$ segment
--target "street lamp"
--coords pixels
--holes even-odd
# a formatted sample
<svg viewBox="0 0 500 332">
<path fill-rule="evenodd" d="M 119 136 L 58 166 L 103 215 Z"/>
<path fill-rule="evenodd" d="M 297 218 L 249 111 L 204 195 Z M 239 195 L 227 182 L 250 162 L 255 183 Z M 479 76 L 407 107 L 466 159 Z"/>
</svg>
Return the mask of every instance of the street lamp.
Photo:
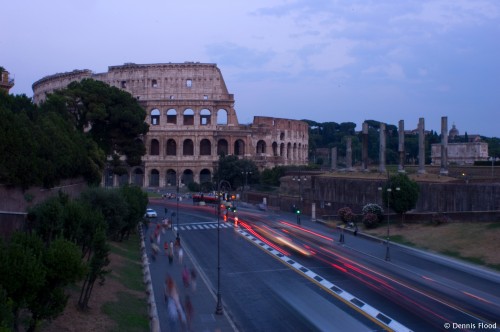
<svg viewBox="0 0 500 332">
<path fill-rule="evenodd" d="M 179 194 L 179 190 L 181 178 L 181 176 L 179 176 L 177 181 L 176 196 L 176 213 L 177 231 L 176 241 L 180 242 L 180 237 L 179 218 L 179 198 L 180 200 Z"/>
<path fill-rule="evenodd" d="M 222 180 L 218 182 L 217 191 L 218 196 L 217 219 L 217 265 L 218 263 L 217 272 L 217 301 L 215 314 L 219 315 L 223 315 L 223 309 L 221 297 L 220 286 L 220 272 L 221 268 L 220 263 L 220 217 L 221 197 L 220 193 L 221 183 L 225 183 L 231 188 L 230 184 L 227 180 Z"/>
<path fill-rule="evenodd" d="M 301 174 L 301 170 L 299 167 L 299 175 L 297 176 L 293 176 L 292 179 L 293 181 L 297 181 L 299 186 L 299 202 L 295 211 L 297 219 L 297 224 L 300 225 L 301 223 L 300 217 L 302 210 L 302 182 L 306 181 L 308 177 L 304 176 L 302 178 Z"/>
<path fill-rule="evenodd" d="M 246 171 L 246 170 L 241 172 L 242 175 L 245 175 L 245 185 L 243 187 L 241 195 L 241 199 L 243 199 L 243 193 L 245 189 L 248 185 L 248 175 L 253 173 L 250 171 Z"/>
<path fill-rule="evenodd" d="M 389 247 L 390 235 L 390 216 L 389 212 L 390 204 L 390 196 L 392 192 L 392 188 L 388 188 L 386 189 L 387 193 L 387 229 L 386 248 L 386 252 L 385 259 L 386 261 L 390 261 L 390 251 Z M 394 190 L 398 191 L 401 189 L 397 186 Z M 382 187 L 379 187 L 378 190 L 382 192 Z"/>
</svg>

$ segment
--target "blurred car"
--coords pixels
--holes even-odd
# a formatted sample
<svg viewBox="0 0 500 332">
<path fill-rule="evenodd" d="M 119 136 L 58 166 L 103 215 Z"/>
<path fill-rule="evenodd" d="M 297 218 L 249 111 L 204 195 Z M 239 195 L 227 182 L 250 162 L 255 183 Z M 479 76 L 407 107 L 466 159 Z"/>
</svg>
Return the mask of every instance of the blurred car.
<svg viewBox="0 0 500 332">
<path fill-rule="evenodd" d="M 144 216 L 144 217 L 151 218 L 156 218 L 158 216 L 156 211 L 154 209 L 148 208 L 147 208 L 146 212 Z"/>
</svg>

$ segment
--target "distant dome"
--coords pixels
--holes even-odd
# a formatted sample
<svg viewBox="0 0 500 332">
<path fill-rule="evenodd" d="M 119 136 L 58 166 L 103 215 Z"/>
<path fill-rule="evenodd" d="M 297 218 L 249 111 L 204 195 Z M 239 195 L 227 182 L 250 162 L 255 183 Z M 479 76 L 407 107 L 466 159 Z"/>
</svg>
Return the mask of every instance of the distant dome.
<svg viewBox="0 0 500 332">
<path fill-rule="evenodd" d="M 448 135 L 449 137 L 449 138 L 453 139 L 457 136 L 459 136 L 459 132 L 454 123 L 452 126 L 452 130 L 451 128 Z"/>
</svg>

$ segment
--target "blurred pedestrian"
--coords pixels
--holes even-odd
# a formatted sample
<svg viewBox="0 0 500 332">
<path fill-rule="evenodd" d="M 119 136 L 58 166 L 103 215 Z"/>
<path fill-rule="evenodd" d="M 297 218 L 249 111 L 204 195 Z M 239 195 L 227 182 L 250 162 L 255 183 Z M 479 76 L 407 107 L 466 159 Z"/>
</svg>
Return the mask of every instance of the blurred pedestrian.
<svg viewBox="0 0 500 332">
<path fill-rule="evenodd" d="M 168 241 L 165 241 L 164 243 L 164 247 L 165 255 L 169 256 L 168 255 L 168 251 L 169 247 L 168 245 Z"/>
<path fill-rule="evenodd" d="M 194 268 L 191 268 L 190 275 L 191 273 L 191 288 L 194 293 L 196 290 L 197 285 L 196 282 L 196 272 Z"/>
<path fill-rule="evenodd" d="M 183 249 L 181 246 L 178 250 L 178 256 L 179 262 L 182 266 L 183 262 L 183 255 L 184 257 Z"/>
<path fill-rule="evenodd" d="M 189 288 L 190 284 L 190 273 L 186 265 L 184 265 L 184 267 L 182 271 L 182 280 L 185 288 Z"/>
<path fill-rule="evenodd" d="M 167 314 L 169 322 L 170 330 L 171 331 L 177 331 L 177 327 L 179 319 L 179 315 L 178 311 L 177 306 L 174 299 L 170 296 L 168 297 L 167 298 Z"/>
<path fill-rule="evenodd" d="M 190 331 L 192 330 L 192 321 L 194 313 L 194 309 L 190 298 L 189 295 L 186 295 L 184 305 L 186 317 L 187 330 Z"/>
</svg>

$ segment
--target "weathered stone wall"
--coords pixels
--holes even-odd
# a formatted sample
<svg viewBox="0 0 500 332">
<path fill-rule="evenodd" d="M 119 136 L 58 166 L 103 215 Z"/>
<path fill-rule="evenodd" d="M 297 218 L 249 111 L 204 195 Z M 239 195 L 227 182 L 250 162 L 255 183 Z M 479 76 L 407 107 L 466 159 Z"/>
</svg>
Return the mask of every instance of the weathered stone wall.
<svg viewBox="0 0 500 332">
<path fill-rule="evenodd" d="M 54 90 L 66 87 L 72 80 L 77 81 L 87 77 L 91 77 L 128 92 L 136 98 L 147 113 L 146 121 L 151 127 L 144 141 L 148 153 L 143 158 L 143 165 L 129 170 L 128 174 L 120 178 L 106 172 L 103 176 L 103 183 L 107 186 L 116 186 L 122 183 L 132 183 L 146 187 L 162 187 L 175 186 L 179 180 L 183 185 L 193 181 L 200 183 L 210 181 L 220 154 L 232 155 L 253 160 L 261 170 L 281 165 L 302 165 L 307 163 L 308 153 L 308 125 L 303 121 L 260 116 L 255 116 L 252 124 L 240 125 L 234 106 L 234 96 L 229 93 L 220 70 L 215 64 L 187 62 L 185 63 L 139 64 L 128 63 L 121 66 L 110 66 L 107 73 L 94 74 L 87 70 L 76 71 L 48 76 L 33 84 L 34 101 L 38 103 L 44 100 L 47 94 Z"/>
</svg>

